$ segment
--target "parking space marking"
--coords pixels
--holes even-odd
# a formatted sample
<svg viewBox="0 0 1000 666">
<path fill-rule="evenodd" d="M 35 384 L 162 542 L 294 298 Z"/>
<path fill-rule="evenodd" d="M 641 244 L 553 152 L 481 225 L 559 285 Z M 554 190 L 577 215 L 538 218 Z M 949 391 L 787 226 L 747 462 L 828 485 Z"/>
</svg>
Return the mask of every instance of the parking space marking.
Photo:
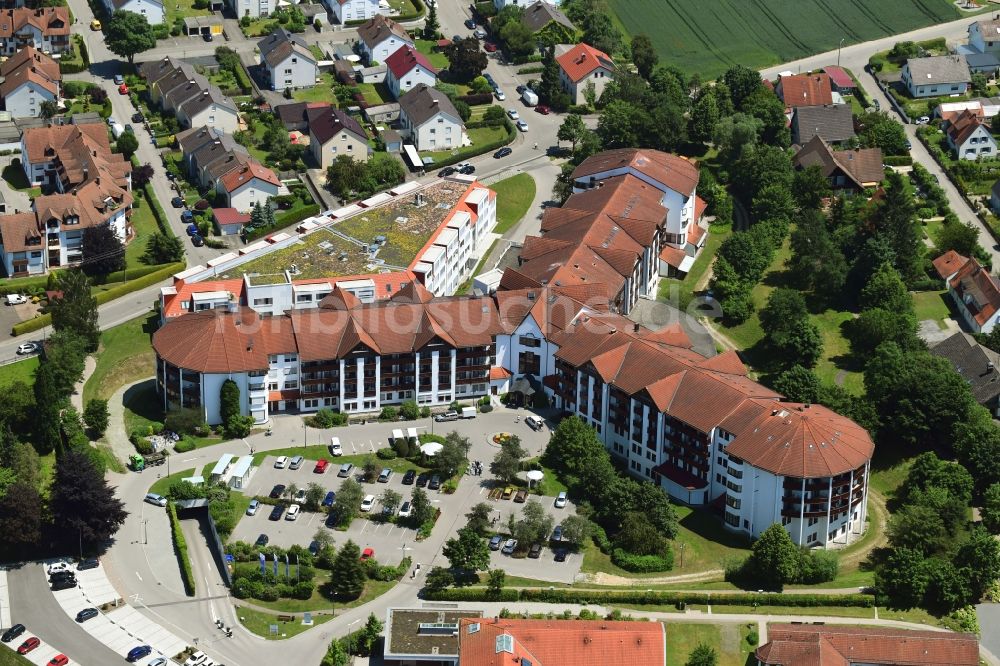
<svg viewBox="0 0 1000 666">
<path fill-rule="evenodd" d="M 140 574 L 136 570 L 135 574 L 140 581 L 142 581 L 143 580 Z"/>
</svg>

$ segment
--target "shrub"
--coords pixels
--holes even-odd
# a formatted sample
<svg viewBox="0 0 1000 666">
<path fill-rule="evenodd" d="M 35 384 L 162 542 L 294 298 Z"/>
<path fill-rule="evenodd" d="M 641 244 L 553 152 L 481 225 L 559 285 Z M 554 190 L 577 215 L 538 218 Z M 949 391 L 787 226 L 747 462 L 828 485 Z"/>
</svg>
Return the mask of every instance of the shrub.
<svg viewBox="0 0 1000 666">
<path fill-rule="evenodd" d="M 651 573 L 669 571 L 673 566 L 673 558 L 670 552 L 668 556 L 648 555 L 637 555 L 627 552 L 620 548 L 614 548 L 611 553 L 611 559 L 613 563 L 621 568 L 631 572 L 642 573 Z"/>
<path fill-rule="evenodd" d="M 488 93 L 482 93 L 478 94 L 472 94 L 456 97 L 457 101 L 461 101 L 471 106 L 492 104 L 493 98 L 492 94 Z"/>
<path fill-rule="evenodd" d="M 347 415 L 325 408 L 318 410 L 313 416 L 305 418 L 307 426 L 323 429 L 327 429 L 347 424 Z"/>
<path fill-rule="evenodd" d="M 182 580 L 187 596 L 195 596 L 196 588 L 192 567 L 186 544 L 186 541 L 181 529 L 175 506 L 171 501 L 167 507 L 168 516 L 170 521 L 175 549 L 181 568 Z"/>
<path fill-rule="evenodd" d="M 377 450 L 376 454 L 379 459 L 386 460 L 391 460 L 397 457 L 397 452 L 392 449 L 394 448 L 385 447 Z"/>
<path fill-rule="evenodd" d="M 194 450 L 196 447 L 196 442 L 188 437 L 184 437 L 178 442 L 174 446 L 175 451 L 178 453 L 185 453 Z"/>
<path fill-rule="evenodd" d="M 396 420 L 398 413 L 394 407 L 390 406 L 386 406 L 382 408 L 382 409 L 378 418 L 383 421 L 389 421 Z"/>
</svg>

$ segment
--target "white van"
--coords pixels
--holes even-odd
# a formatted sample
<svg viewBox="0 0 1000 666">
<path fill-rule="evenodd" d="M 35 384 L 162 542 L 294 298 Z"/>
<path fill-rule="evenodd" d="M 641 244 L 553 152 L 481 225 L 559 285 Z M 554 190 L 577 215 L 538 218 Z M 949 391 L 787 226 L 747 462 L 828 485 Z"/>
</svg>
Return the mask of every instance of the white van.
<svg viewBox="0 0 1000 666">
<path fill-rule="evenodd" d="M 274 464 L 274 468 L 281 469 L 287 468 L 288 460 L 288 456 L 281 456 L 276 459 Z"/>
<path fill-rule="evenodd" d="M 461 410 L 461 419 L 470 419 L 476 417 L 476 411 L 475 407 L 463 407 Z"/>
<path fill-rule="evenodd" d="M 331 437 L 331 441 L 329 447 L 329 451 L 332 456 L 339 456 L 343 455 L 343 451 L 342 446 L 340 442 L 339 437 L 333 436 L 335 437 Z"/>
</svg>

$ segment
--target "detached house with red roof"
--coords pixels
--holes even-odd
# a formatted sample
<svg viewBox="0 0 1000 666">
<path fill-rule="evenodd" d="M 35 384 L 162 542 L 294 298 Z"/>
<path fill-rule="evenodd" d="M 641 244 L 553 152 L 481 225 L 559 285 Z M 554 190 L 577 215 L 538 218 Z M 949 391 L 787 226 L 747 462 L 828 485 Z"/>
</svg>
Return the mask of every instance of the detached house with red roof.
<svg viewBox="0 0 1000 666">
<path fill-rule="evenodd" d="M 386 59 L 385 64 L 387 68 L 386 83 L 394 98 L 398 100 L 400 96 L 420 84 L 432 87 L 436 86 L 438 70 L 432 66 L 427 56 L 408 45 L 404 45 Z"/>
<path fill-rule="evenodd" d="M 71 50 L 69 7 L 57 7 L 31 8 L 23 7 L 0 10 L 0 54 L 10 56 L 25 47 L 30 46 L 40 51 L 52 54 L 60 54 Z"/>
<path fill-rule="evenodd" d="M 269 198 L 277 196 L 281 185 L 275 173 L 270 169 L 251 158 L 247 163 L 239 165 L 221 176 L 217 181 L 216 189 L 224 198 L 228 206 L 242 212 L 248 212 L 255 203 L 266 204 Z"/>
<path fill-rule="evenodd" d="M 825 73 L 804 74 L 785 76 L 780 77 L 776 87 L 776 92 L 787 108 L 807 107 L 829 105 L 833 103 L 831 83 L 829 75 Z"/>
<path fill-rule="evenodd" d="M 38 117 L 42 102 L 49 101 L 57 102 L 59 98 L 61 76 L 58 63 L 51 57 L 29 46 L 22 49 L 15 55 L 0 64 L 0 74 L 4 81 L 0 85 L 0 97 L 3 101 L 5 110 L 9 111 L 15 118 Z"/>
<path fill-rule="evenodd" d="M 956 159 L 967 160 L 976 160 L 981 158 L 989 158 L 997 156 L 997 144 L 992 134 L 976 113 L 969 110 L 964 110 L 948 124 L 946 131 L 947 142 Z"/>
<path fill-rule="evenodd" d="M 1000 281 L 985 268 L 974 258 L 969 258 L 951 277 L 948 283 L 948 290 L 962 318 L 973 333 L 990 333 L 1000 319 Z"/>
<path fill-rule="evenodd" d="M 616 67 L 609 55 L 583 42 L 575 45 L 556 45 L 556 61 L 559 67 L 559 81 L 563 89 L 576 105 L 586 103 L 588 90 L 592 88 L 596 99 L 600 98 L 606 86 L 615 77 Z"/>
</svg>

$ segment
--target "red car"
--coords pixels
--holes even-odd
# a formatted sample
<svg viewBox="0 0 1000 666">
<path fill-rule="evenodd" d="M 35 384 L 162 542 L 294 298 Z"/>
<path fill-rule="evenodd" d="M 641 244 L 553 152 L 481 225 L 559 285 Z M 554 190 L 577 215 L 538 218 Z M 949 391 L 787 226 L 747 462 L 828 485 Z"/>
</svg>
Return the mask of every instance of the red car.
<svg viewBox="0 0 1000 666">
<path fill-rule="evenodd" d="M 325 471 L 329 463 L 326 459 L 321 459 L 317 461 L 314 469 L 314 473 L 321 474 L 325 473 Z"/>
<path fill-rule="evenodd" d="M 48 666 L 65 666 L 69 663 L 69 659 L 63 654 L 57 654 L 48 662 Z"/>
<path fill-rule="evenodd" d="M 365 548 L 362 553 L 360 559 L 363 561 L 374 557 L 374 550 L 371 548 Z"/>
<path fill-rule="evenodd" d="M 17 652 L 22 655 L 29 653 L 40 645 L 40 640 L 36 637 L 31 637 L 26 640 L 18 647 Z"/>
<path fill-rule="evenodd" d="M 130 92 L 129 91 L 127 84 L 122 83 L 118 88 L 118 93 L 122 95 L 126 95 Z"/>
<path fill-rule="evenodd" d="M 538 105 L 535 107 L 535 111 L 543 115 L 548 115 L 551 111 L 550 107 L 543 105 Z"/>
<path fill-rule="evenodd" d="M 487 42 L 484 46 L 484 50 L 489 53 L 492 53 L 497 51 L 497 45 L 493 43 L 489 42 Z"/>
</svg>

